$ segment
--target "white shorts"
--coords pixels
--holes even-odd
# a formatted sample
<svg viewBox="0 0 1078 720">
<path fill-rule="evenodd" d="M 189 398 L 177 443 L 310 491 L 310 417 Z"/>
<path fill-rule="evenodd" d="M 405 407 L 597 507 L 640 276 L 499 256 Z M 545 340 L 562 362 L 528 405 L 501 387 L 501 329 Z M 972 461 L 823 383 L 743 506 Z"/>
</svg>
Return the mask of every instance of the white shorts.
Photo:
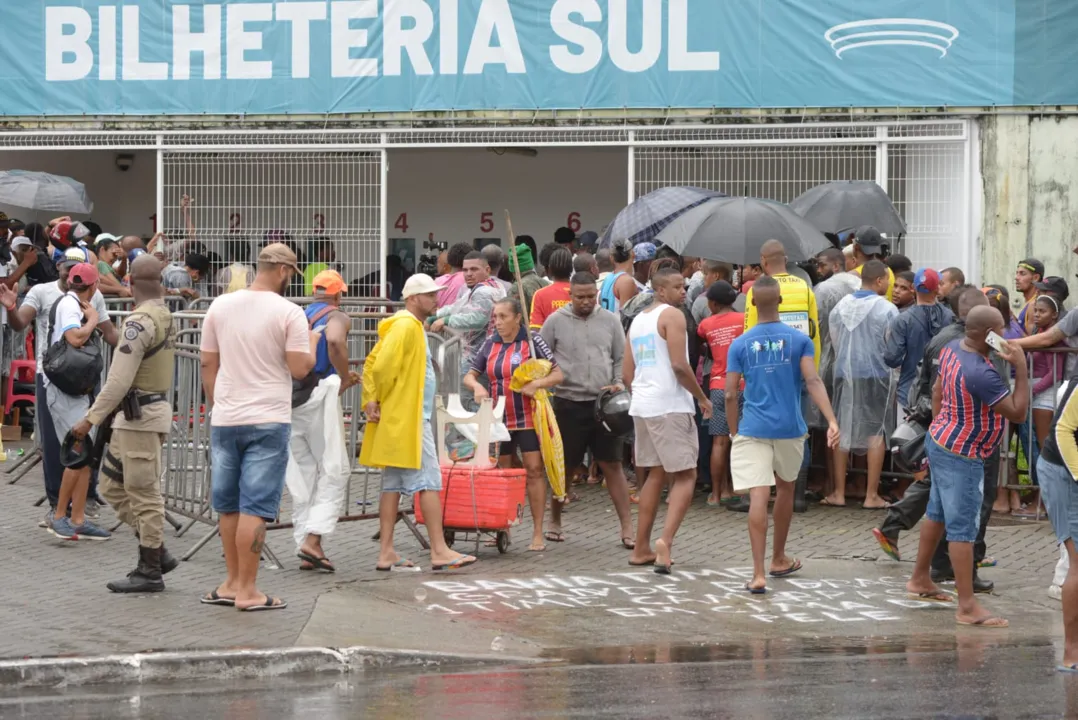
<svg viewBox="0 0 1078 720">
<path fill-rule="evenodd" d="M 800 470 L 803 459 L 805 438 L 777 439 L 754 438 L 742 435 L 738 435 L 733 438 L 730 465 L 734 492 L 746 490 L 757 487 L 769 487 L 775 485 L 775 475 L 787 482 L 795 481 Z"/>
</svg>

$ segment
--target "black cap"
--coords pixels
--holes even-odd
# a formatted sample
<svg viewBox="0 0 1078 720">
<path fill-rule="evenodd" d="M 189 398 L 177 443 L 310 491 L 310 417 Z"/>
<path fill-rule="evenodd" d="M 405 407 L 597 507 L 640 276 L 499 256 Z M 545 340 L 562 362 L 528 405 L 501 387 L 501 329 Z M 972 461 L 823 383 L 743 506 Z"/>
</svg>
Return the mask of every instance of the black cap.
<svg viewBox="0 0 1078 720">
<path fill-rule="evenodd" d="M 1056 297 L 1061 302 L 1065 301 L 1069 295 L 1069 288 L 1067 283 L 1062 277 L 1056 276 L 1048 276 L 1043 281 L 1034 283 L 1034 287 L 1045 292 L 1050 293 Z"/>
<path fill-rule="evenodd" d="M 1044 263 L 1035 258 L 1026 258 L 1018 263 L 1018 268 L 1023 268 L 1032 273 L 1039 275 L 1044 279 L 1045 268 Z"/>
<path fill-rule="evenodd" d="M 718 280 L 711 285 L 707 291 L 707 300 L 715 303 L 719 305 L 730 306 L 736 301 L 738 294 L 731 284 L 724 280 Z"/>
<path fill-rule="evenodd" d="M 861 247 L 862 251 L 867 254 L 881 254 L 883 250 L 884 241 L 878 229 L 873 226 L 867 225 L 858 227 L 854 230 L 855 240 L 856 244 Z"/>
</svg>

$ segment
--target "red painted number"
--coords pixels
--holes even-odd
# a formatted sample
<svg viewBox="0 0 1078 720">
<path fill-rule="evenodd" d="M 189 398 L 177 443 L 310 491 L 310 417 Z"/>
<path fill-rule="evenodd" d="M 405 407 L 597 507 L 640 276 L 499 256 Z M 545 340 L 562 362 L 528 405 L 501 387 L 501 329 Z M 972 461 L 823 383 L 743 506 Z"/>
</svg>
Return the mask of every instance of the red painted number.
<svg viewBox="0 0 1078 720">
<path fill-rule="evenodd" d="M 316 229 L 323 230 L 325 229 L 325 215 L 317 212 L 314 216 L 315 225 Z"/>
<path fill-rule="evenodd" d="M 239 229 L 241 222 L 241 215 L 238 213 L 232 213 L 229 218 L 229 229 L 233 231 Z"/>
<path fill-rule="evenodd" d="M 481 214 L 480 231 L 484 233 L 488 233 L 492 232 L 494 228 L 493 213 L 491 212 L 485 212 Z"/>
<path fill-rule="evenodd" d="M 407 233 L 409 228 L 408 222 L 407 213 L 401 213 L 398 217 L 394 225 L 394 228 L 399 230 L 404 233 Z"/>
<path fill-rule="evenodd" d="M 577 233 L 582 229 L 580 212 L 572 212 L 568 214 L 567 223 L 567 227 L 575 233 Z"/>
</svg>

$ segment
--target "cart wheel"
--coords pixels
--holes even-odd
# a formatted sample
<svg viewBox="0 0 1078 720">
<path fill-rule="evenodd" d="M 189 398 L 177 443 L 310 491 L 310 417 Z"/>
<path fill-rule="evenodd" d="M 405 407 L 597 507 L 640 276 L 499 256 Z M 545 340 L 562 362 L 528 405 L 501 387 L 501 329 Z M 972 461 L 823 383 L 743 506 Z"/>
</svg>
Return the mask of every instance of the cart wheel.
<svg viewBox="0 0 1078 720">
<path fill-rule="evenodd" d="M 509 533 L 501 531 L 496 534 L 496 545 L 499 553 L 504 554 L 508 551 L 510 540 Z"/>
<path fill-rule="evenodd" d="M 455 532 L 450 530 L 444 530 L 443 534 L 446 544 L 450 547 L 452 547 L 455 541 Z"/>
</svg>

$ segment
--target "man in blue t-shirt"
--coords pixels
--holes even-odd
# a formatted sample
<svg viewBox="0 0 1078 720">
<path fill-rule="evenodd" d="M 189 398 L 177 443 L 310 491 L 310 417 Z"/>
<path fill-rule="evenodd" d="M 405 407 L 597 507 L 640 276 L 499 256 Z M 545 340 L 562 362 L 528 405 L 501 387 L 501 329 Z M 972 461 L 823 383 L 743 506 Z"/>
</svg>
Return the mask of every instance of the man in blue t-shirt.
<svg viewBox="0 0 1078 720">
<path fill-rule="evenodd" d="M 785 577 L 802 568 L 801 561 L 785 555 L 785 543 L 792 519 L 794 484 L 802 463 L 807 428 L 801 412 L 802 387 L 806 390 L 828 423 L 828 445 L 834 449 L 839 439 L 839 427 L 824 386 L 815 368 L 813 342 L 807 335 L 779 321 L 780 286 L 773 278 L 763 276 L 754 283 L 752 300 L 757 312 L 757 325 L 733 341 L 728 354 L 725 402 L 728 425 L 732 439 L 731 468 L 734 492 L 748 491 L 750 496 L 749 532 L 754 568 L 753 579 L 744 587 L 755 595 L 767 592 L 764 562 L 768 521 L 767 511 L 771 487 L 776 485 L 774 546 L 770 570 L 771 577 Z M 739 418 L 738 387 L 743 377 L 745 382 L 743 418 Z"/>
</svg>

